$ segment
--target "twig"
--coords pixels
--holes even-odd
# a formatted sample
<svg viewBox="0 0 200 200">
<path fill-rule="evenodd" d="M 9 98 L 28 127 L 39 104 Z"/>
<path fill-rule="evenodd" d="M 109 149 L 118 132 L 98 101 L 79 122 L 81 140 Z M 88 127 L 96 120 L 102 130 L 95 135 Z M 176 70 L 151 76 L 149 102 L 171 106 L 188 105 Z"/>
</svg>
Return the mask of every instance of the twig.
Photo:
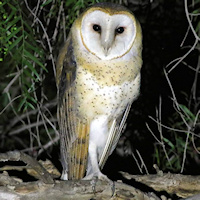
<svg viewBox="0 0 200 200">
<path fill-rule="evenodd" d="M 53 145 L 57 142 L 58 142 L 60 138 L 58 134 L 56 137 L 44 145 L 41 146 L 43 147 L 39 150 L 38 155 L 40 155 L 43 151 L 48 149 L 49 147 Z"/>
<path fill-rule="evenodd" d="M 182 42 L 181 43 L 180 47 L 182 47 L 188 35 L 190 28 L 190 26 L 188 26 L 188 28 Z"/>
<path fill-rule="evenodd" d="M 146 174 L 149 174 L 148 170 L 141 155 L 137 149 L 136 150 L 136 151 L 140 159 L 142 167 L 141 165 L 142 168 L 143 166 L 146 172 Z"/>
<path fill-rule="evenodd" d="M 61 1 L 61 5 L 60 5 L 57 19 L 56 24 L 56 28 L 55 26 L 54 33 L 52 39 L 54 42 L 56 40 L 57 32 L 58 34 L 58 29 L 60 21 L 61 16 L 61 12 L 63 9 L 63 1 Z"/>
<path fill-rule="evenodd" d="M 22 69 L 20 72 L 19 70 L 13 79 L 12 79 L 3 91 L 3 93 L 8 93 L 9 90 L 12 85 L 18 78 L 21 74 L 22 73 Z"/>
<path fill-rule="evenodd" d="M 39 155 L 43 152 L 45 151 L 43 150 L 46 150 L 51 146 L 55 144 L 55 143 L 59 141 L 60 138 L 59 135 L 57 136 L 50 141 L 48 142 L 44 145 L 41 144 L 41 146 L 35 146 L 31 148 L 29 147 L 30 148 L 26 148 L 22 150 L 20 151 L 22 152 L 27 152 L 40 149 L 38 152 L 38 156 Z"/>
<path fill-rule="evenodd" d="M 186 159 L 186 155 L 188 143 L 190 134 L 191 134 L 190 129 L 191 131 L 191 126 L 189 129 L 188 127 L 188 131 L 187 135 L 184 149 L 183 158 L 181 169 L 181 171 L 179 172 L 183 173 L 185 163 Z"/>
<path fill-rule="evenodd" d="M 35 9 L 35 13 L 34 11 L 36 17 L 37 15 L 38 10 L 40 7 L 40 0 L 38 0 L 37 5 Z M 34 21 L 32 25 L 34 25 L 35 21 L 37 21 L 34 17 Z"/>
<path fill-rule="evenodd" d="M 142 168 L 141 168 L 139 163 L 136 157 L 133 152 L 131 154 L 134 159 L 139 170 L 142 175 L 143 173 Z"/>
<path fill-rule="evenodd" d="M 186 17 L 188 21 L 190 27 L 193 33 L 193 34 L 197 41 L 200 41 L 200 37 L 198 36 L 190 20 L 189 15 L 187 3 L 187 0 L 184 1 L 185 9 Z"/>
<path fill-rule="evenodd" d="M 26 154 L 23 153 L 18 151 L 12 151 L 5 153 L 1 153 L 0 156 L 0 161 L 22 161 L 30 166 L 38 173 L 39 179 L 43 181 L 44 183 L 49 184 L 53 184 L 54 182 L 53 178 L 51 176 L 40 163 L 31 157 Z"/>
<path fill-rule="evenodd" d="M 10 100 L 8 104 L 1 110 L 0 115 L 4 113 L 6 109 L 10 106 L 12 106 L 12 103 L 16 100 L 22 96 L 20 95 L 15 97 L 11 100 L 12 99 L 8 99 Z M 9 93 L 6 94 L 9 95 Z M 18 116 L 17 117 L 18 119 Z"/>
<path fill-rule="evenodd" d="M 189 51 L 184 55 L 181 57 L 174 60 L 174 61 L 179 60 L 179 61 L 175 63 L 177 64 L 174 64 L 168 72 L 169 73 L 177 67 L 190 53 L 194 50 L 196 45 L 198 44 L 198 40 L 196 39 L 193 45 Z M 170 62 L 166 67 L 166 68 L 170 66 L 172 62 Z"/>
<path fill-rule="evenodd" d="M 158 139 L 149 126 L 148 123 L 145 123 L 147 128 L 153 136 L 158 143 L 162 146 L 163 145 L 161 141 Z M 157 123 L 156 119 L 155 122 Z M 151 118 L 150 115 L 149 117 Z"/>
<path fill-rule="evenodd" d="M 192 87 L 191 91 L 192 89 L 192 97 L 195 101 L 196 104 L 196 94 L 197 90 L 198 76 L 199 74 L 197 73 L 200 73 L 200 55 L 198 58 L 197 67 L 195 73 L 194 81 Z"/>
<path fill-rule="evenodd" d="M 36 110 L 31 110 L 25 113 L 26 114 L 21 114 L 21 115 L 16 117 L 11 120 L 9 121 L 11 121 L 9 125 L 10 126 L 8 126 L 6 131 L 8 131 L 16 124 L 20 121 L 24 119 L 27 115 L 33 115 L 37 113 L 38 111 L 38 109 L 34 109 Z M 50 108 L 55 106 L 56 105 L 56 101 L 54 100 L 52 101 L 47 103 L 43 105 L 42 105 L 41 109 L 44 110 L 46 108 Z M 1 111 L 0 114 L 2 114 L 2 112 L 6 109 L 4 108 L 5 109 Z M 7 108 L 10 104 L 10 103 L 5 107 Z M 17 97 L 18 98 L 22 97 L 21 96 L 21 95 Z"/>
<path fill-rule="evenodd" d="M 161 123 L 160 122 L 161 126 L 169 130 L 177 132 L 186 133 L 188 132 L 185 130 L 183 130 L 172 128 L 162 124 L 163 123 Z M 154 117 L 149 116 L 150 119 L 157 123 L 160 123 L 155 120 L 157 119 L 152 118 Z M 196 134 L 193 132 L 191 132 L 193 135 L 199 138 L 200 138 L 200 136 Z"/>
<path fill-rule="evenodd" d="M 8 133 L 10 134 L 7 135 L 11 136 L 19 133 L 30 128 L 34 128 L 33 127 L 42 125 L 45 123 L 42 121 L 38 122 L 36 122 L 31 124 L 25 125 L 21 127 L 18 129 L 14 130 Z M 58 121 L 55 119 L 50 119 L 50 121 Z"/>
<path fill-rule="evenodd" d="M 180 116 L 182 120 L 187 127 L 187 136 L 184 150 L 183 159 L 181 170 L 182 173 L 183 171 L 186 158 L 187 145 L 188 145 L 189 136 L 191 132 L 191 127 L 187 122 L 184 117 L 184 116 L 181 111 L 181 109 L 178 102 L 176 98 L 176 96 L 173 89 L 172 85 L 167 74 L 165 70 L 164 71 L 167 81 L 172 93 L 174 105 L 175 105 L 175 108 L 177 108 L 177 112 Z"/>
<path fill-rule="evenodd" d="M 182 61 L 182 63 L 188 67 L 190 69 L 194 71 L 195 71 L 195 72 L 200 74 L 200 71 L 199 71 L 186 63 L 187 62 Z"/>
<path fill-rule="evenodd" d="M 32 10 L 30 8 L 28 4 L 27 0 L 24 0 L 25 3 L 27 8 L 30 12 L 35 18 L 39 23 L 41 27 L 43 30 L 44 34 L 46 38 L 50 53 L 50 57 L 52 62 L 54 74 L 54 77 L 56 77 L 56 70 L 55 63 L 52 51 L 52 48 L 49 37 L 42 23 Z"/>
<path fill-rule="evenodd" d="M 162 145 L 163 150 L 168 161 L 171 167 L 171 163 L 165 147 L 165 144 L 163 140 L 164 136 L 163 138 L 162 128 L 161 124 L 162 118 L 161 119 L 162 114 L 161 116 L 162 111 L 161 113 L 162 105 L 161 96 L 159 99 L 159 111 L 157 115 L 158 115 L 157 119 L 159 120 L 157 121 L 161 123 L 158 123 L 157 122 L 158 126 L 158 130 L 160 134 L 160 137 Z"/>
<path fill-rule="evenodd" d="M 198 149 L 196 147 L 194 140 L 194 134 L 192 134 L 192 140 L 193 146 L 197 153 L 200 154 L 200 150 L 199 152 Z M 200 109 L 196 115 L 193 125 L 193 127 L 195 127 L 200 114 Z"/>
</svg>

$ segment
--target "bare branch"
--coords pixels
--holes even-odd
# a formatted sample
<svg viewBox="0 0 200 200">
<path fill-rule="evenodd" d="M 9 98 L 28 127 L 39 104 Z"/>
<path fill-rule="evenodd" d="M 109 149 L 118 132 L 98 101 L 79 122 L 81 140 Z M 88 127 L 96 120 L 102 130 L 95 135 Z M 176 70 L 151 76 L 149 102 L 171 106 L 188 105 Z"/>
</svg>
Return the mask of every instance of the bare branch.
<svg viewBox="0 0 200 200">
<path fill-rule="evenodd" d="M 188 9 L 187 0 L 185 0 L 184 3 L 185 7 L 185 11 L 188 22 L 191 29 L 193 33 L 193 34 L 197 41 L 200 41 L 200 38 L 197 34 L 191 22 L 189 15 Z"/>
<path fill-rule="evenodd" d="M 193 45 L 188 51 L 186 54 L 181 57 L 176 59 L 168 64 L 166 67 L 166 68 L 170 66 L 172 63 L 173 62 L 177 61 L 176 64 L 173 65 L 169 71 L 168 69 L 168 73 L 169 73 L 173 70 L 187 57 L 195 48 L 198 43 L 198 40 L 196 39 Z"/>
<path fill-rule="evenodd" d="M 56 77 L 56 73 L 55 60 L 54 60 L 52 48 L 49 37 L 46 31 L 44 26 L 41 21 L 30 8 L 28 4 L 27 0 L 24 0 L 25 3 L 27 8 L 30 12 L 35 18 L 39 23 L 45 35 L 48 45 L 50 53 L 50 57 L 52 62 L 54 74 L 54 77 Z"/>
<path fill-rule="evenodd" d="M 23 153 L 18 151 L 12 151 L 5 153 L 1 153 L 0 156 L 0 161 L 19 161 L 19 160 L 24 162 L 33 168 L 38 174 L 41 180 L 45 183 L 50 184 L 54 183 L 54 182 L 50 174 L 45 170 L 41 164 L 31 157 L 26 154 Z"/>
</svg>

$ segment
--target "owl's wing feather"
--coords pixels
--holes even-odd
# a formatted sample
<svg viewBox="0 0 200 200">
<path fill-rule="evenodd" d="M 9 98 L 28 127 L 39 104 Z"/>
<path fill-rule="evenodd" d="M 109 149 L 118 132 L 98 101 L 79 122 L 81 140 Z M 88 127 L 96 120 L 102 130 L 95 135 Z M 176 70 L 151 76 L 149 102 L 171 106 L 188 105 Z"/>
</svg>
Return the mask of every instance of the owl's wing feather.
<svg viewBox="0 0 200 200">
<path fill-rule="evenodd" d="M 118 142 L 122 132 L 127 118 L 131 107 L 131 104 L 128 104 L 122 117 L 120 122 L 116 122 L 118 121 L 115 119 L 113 121 L 109 132 L 108 139 L 107 139 L 105 147 L 102 154 L 100 158 L 99 165 L 100 168 L 102 169 L 105 164 L 106 160 L 107 160 L 110 154 L 112 154 L 112 153 L 116 146 Z"/>
<path fill-rule="evenodd" d="M 64 46 L 61 51 L 57 60 L 57 76 L 56 78 L 58 90 L 58 121 L 60 129 L 61 160 L 63 167 L 63 172 L 62 179 L 79 179 L 83 178 L 86 170 L 87 162 L 88 151 L 89 137 L 89 122 L 82 121 L 78 114 L 77 107 L 75 99 L 76 95 L 75 87 L 76 73 L 77 66 L 76 65 L 76 61 L 74 57 L 74 53 L 71 34 L 69 34 L 68 38 Z"/>
</svg>

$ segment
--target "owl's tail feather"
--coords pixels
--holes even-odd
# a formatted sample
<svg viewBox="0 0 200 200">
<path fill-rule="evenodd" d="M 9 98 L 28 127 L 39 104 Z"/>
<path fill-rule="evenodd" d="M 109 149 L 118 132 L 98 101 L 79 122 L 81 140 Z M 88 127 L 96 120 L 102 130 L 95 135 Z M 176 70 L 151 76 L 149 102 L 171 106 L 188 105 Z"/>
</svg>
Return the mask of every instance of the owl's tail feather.
<svg viewBox="0 0 200 200">
<path fill-rule="evenodd" d="M 89 124 L 86 124 L 82 123 L 79 121 L 76 128 L 77 130 L 77 137 L 73 143 L 72 142 L 72 147 L 67 151 L 69 151 L 68 158 L 69 162 L 68 168 L 69 166 L 68 176 L 69 174 L 69 179 L 73 180 L 74 179 L 82 179 L 84 176 L 86 172 L 87 162 L 88 154 L 89 136 Z"/>
</svg>

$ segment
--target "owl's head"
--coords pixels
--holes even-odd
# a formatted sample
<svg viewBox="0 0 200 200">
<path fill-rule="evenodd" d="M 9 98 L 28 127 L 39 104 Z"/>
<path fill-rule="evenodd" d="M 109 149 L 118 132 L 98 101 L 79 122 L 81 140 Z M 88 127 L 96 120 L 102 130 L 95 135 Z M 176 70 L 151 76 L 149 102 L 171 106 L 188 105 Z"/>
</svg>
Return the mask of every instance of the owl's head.
<svg viewBox="0 0 200 200">
<path fill-rule="evenodd" d="M 141 28 L 138 22 L 133 14 L 129 10 L 124 7 L 120 5 L 109 3 L 99 3 L 86 10 L 76 21 L 79 26 L 81 41 L 85 48 L 91 53 L 95 55 L 99 58 L 103 60 L 109 60 L 121 57 L 129 52 L 134 45 L 136 50 L 139 48 L 141 49 Z"/>
</svg>

